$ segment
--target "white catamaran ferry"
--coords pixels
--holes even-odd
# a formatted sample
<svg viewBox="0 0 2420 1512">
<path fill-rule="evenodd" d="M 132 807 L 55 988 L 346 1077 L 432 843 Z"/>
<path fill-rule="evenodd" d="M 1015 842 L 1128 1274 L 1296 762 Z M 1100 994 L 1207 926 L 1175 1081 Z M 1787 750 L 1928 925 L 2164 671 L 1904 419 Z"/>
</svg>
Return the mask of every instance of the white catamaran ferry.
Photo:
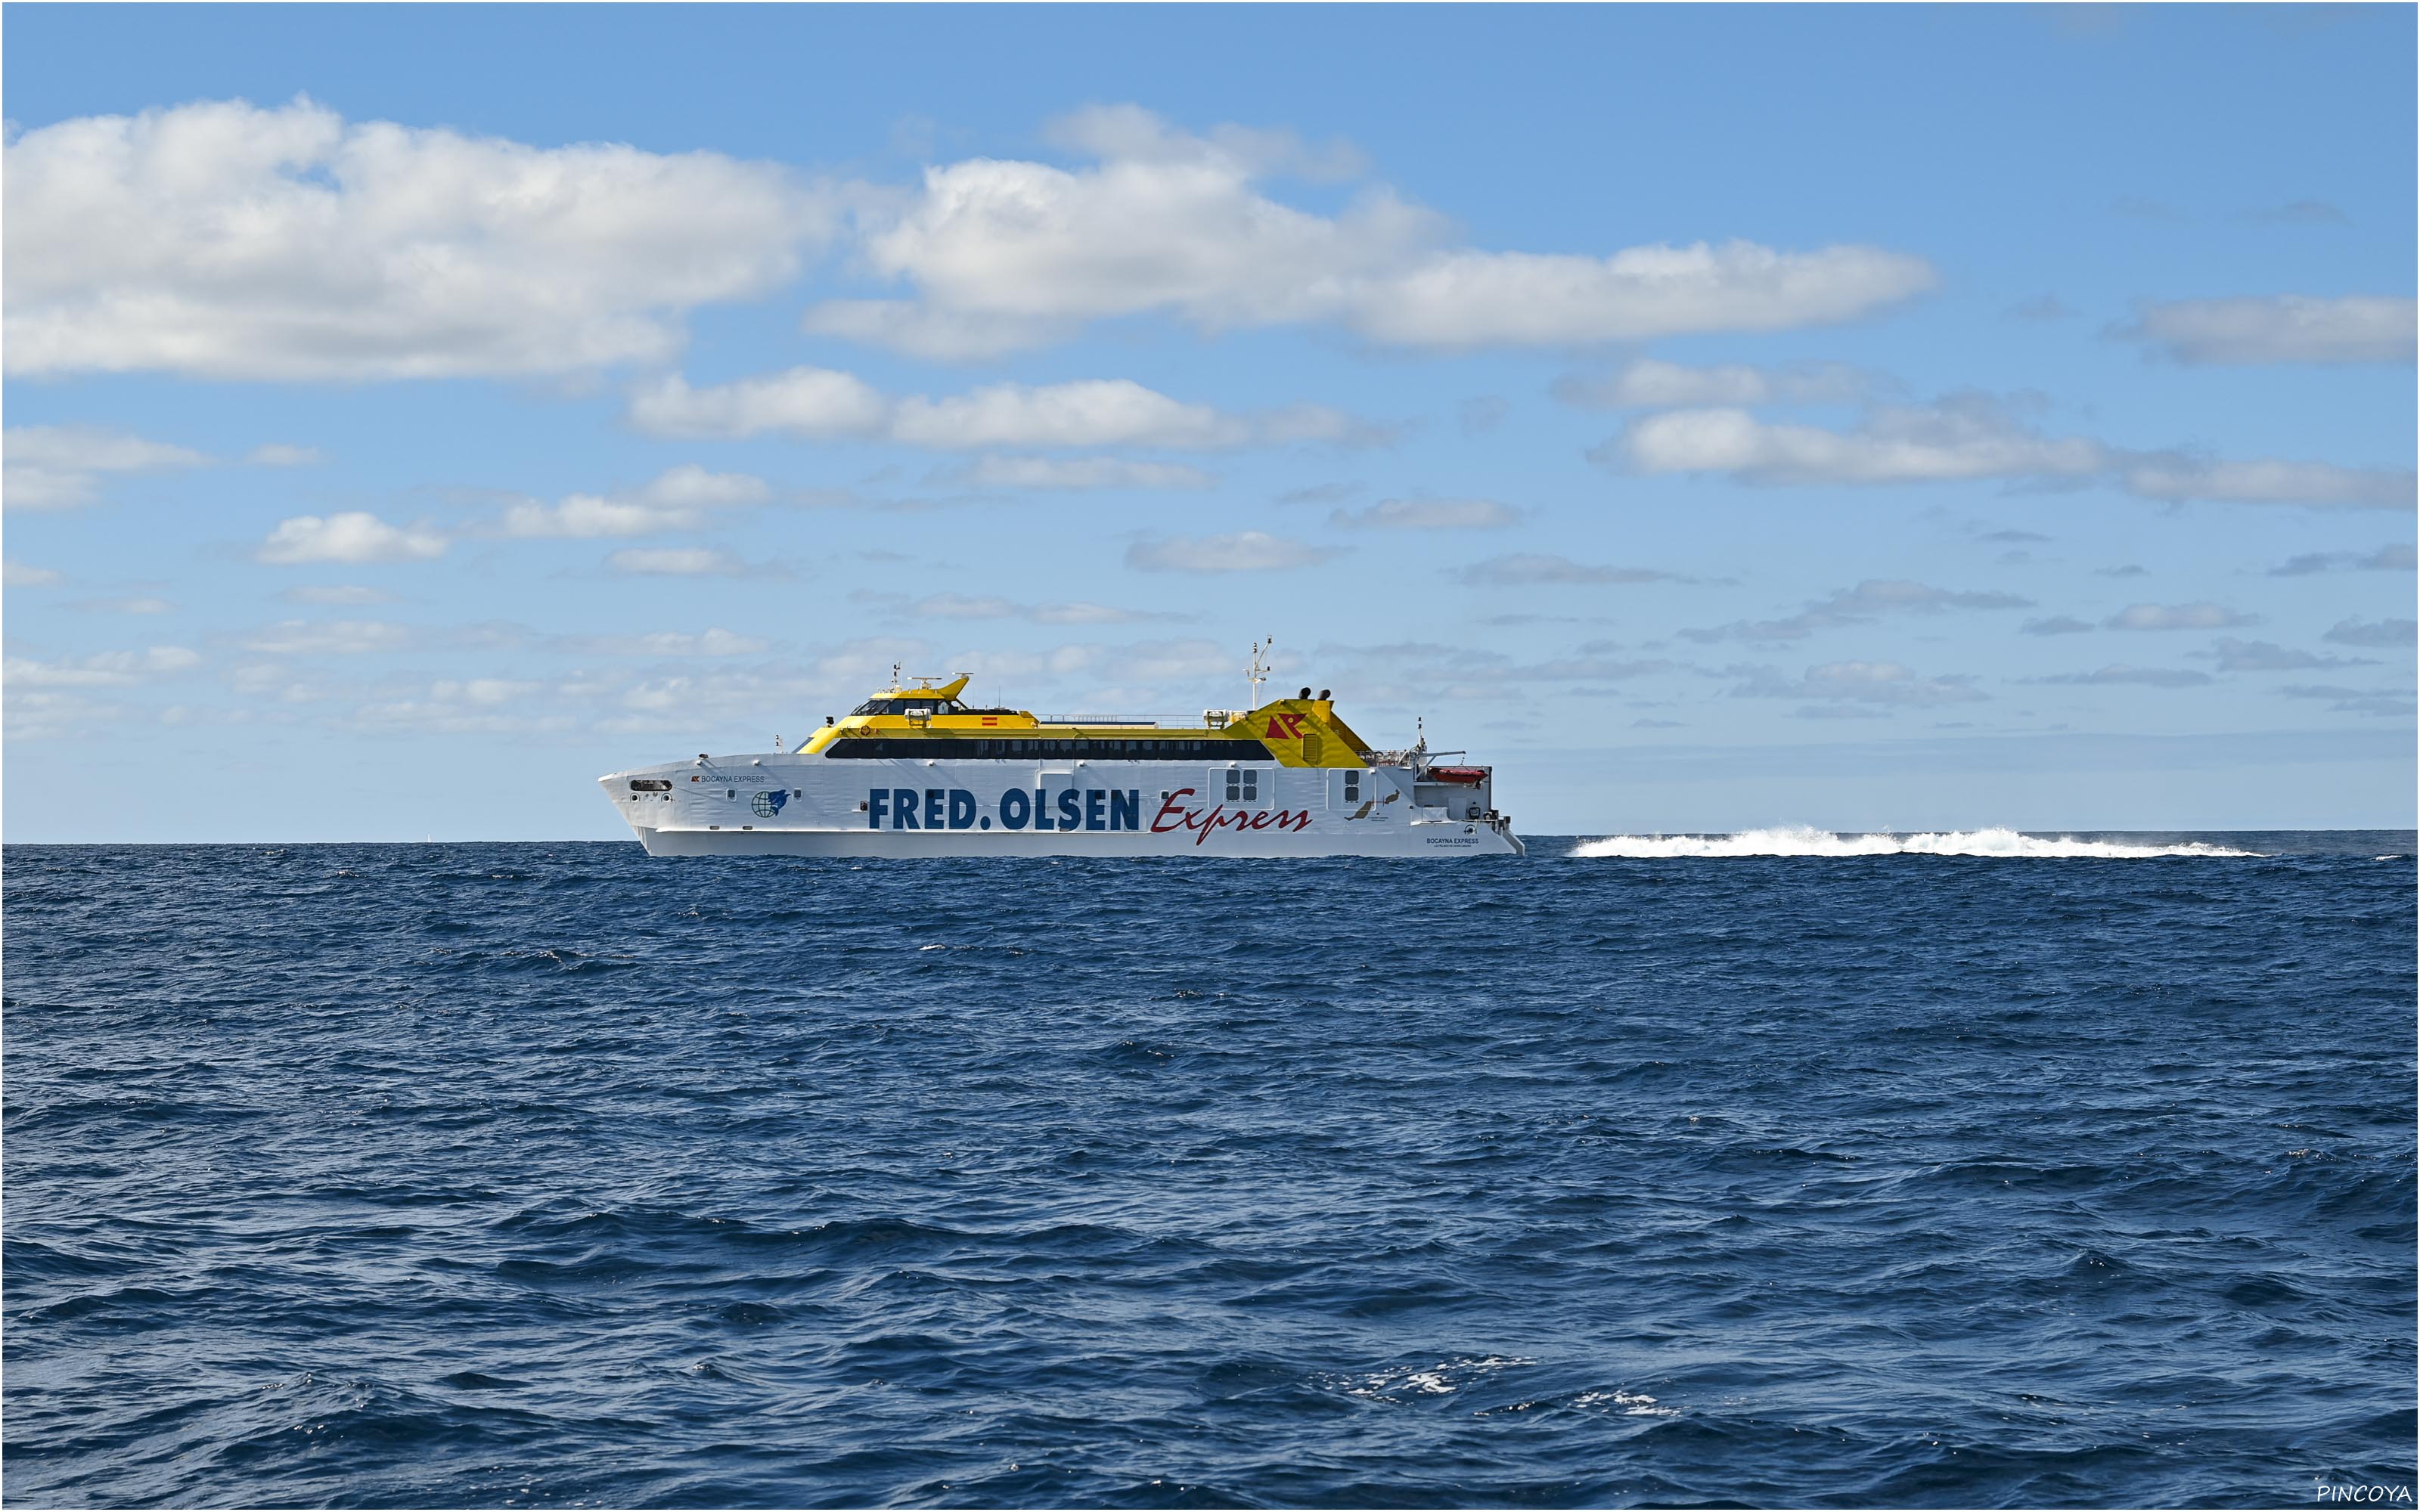
<svg viewBox="0 0 2420 1512">
<path fill-rule="evenodd" d="M 1255 708 L 1206 711 L 1199 727 L 1118 719 L 1041 720 L 1024 710 L 971 707 L 961 699 L 970 678 L 892 680 L 893 685 L 792 749 L 688 760 L 610 774 L 598 781 L 651 856 L 777 855 L 861 856 L 1450 856 L 1525 854 L 1525 847 L 1493 802 L 1491 768 L 1435 758 L 1424 744 L 1393 753 L 1374 750 L 1338 716 L 1327 691 L 1258 703 L 1263 669 L 1256 656 L 1252 670 Z"/>
</svg>

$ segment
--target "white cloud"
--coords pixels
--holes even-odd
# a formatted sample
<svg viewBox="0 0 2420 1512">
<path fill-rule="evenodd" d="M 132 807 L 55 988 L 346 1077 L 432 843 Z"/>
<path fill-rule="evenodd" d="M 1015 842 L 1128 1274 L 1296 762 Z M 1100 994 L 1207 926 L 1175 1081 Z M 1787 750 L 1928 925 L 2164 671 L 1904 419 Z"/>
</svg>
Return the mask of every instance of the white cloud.
<svg viewBox="0 0 2420 1512">
<path fill-rule="evenodd" d="M 304 585 L 287 588 L 278 595 L 287 602 L 316 606 L 354 607 L 395 602 L 395 595 L 383 590 L 361 585 Z"/>
<path fill-rule="evenodd" d="M 1981 402 L 1953 402 L 1926 407 L 1877 407 L 1853 430 L 1838 431 L 1805 424 L 1766 423 L 1740 409 L 1683 409 L 1650 415 L 1633 424 L 1623 437 L 1589 454 L 1601 463 L 1621 461 L 1645 472 L 1720 471 L 1745 482 L 1763 484 L 1867 484 L 1927 482 L 1999 477 L 2073 479 L 2100 473 L 2109 463 L 2106 450 L 2094 440 L 2046 438 L 2016 423 L 1996 407 Z"/>
<path fill-rule="evenodd" d="M 685 464 L 667 470 L 639 490 L 637 497 L 649 503 L 675 508 L 708 508 L 758 503 L 770 496 L 771 489 L 763 480 L 748 474 L 714 472 L 697 464 Z"/>
<path fill-rule="evenodd" d="M 1168 612 L 1129 609 L 1083 601 L 1029 604 L 996 595 L 934 594 L 908 603 L 896 595 L 860 594 L 851 595 L 857 601 L 887 604 L 892 611 L 914 617 L 970 621 L 1018 619 L 1037 624 L 1061 625 L 1128 624 L 1182 619 L 1187 616 Z"/>
<path fill-rule="evenodd" d="M 1170 538 L 1139 542 L 1128 548 L 1126 564 L 1139 570 L 1203 573 L 1287 570 L 1326 562 L 1341 553 L 1333 550 L 1252 530 L 1232 534 Z"/>
<path fill-rule="evenodd" d="M 244 642 L 245 650 L 273 656 L 357 655 L 402 650 L 413 644 L 413 634 L 405 626 L 386 622 L 345 620 L 334 621 L 288 620 L 253 633 Z"/>
<path fill-rule="evenodd" d="M 628 411 L 630 423 L 644 433 L 657 436 L 733 439 L 774 432 L 818 440 L 878 435 L 889 423 L 892 401 L 852 375 L 821 368 L 797 367 L 784 372 L 694 390 L 678 375 L 670 375 L 633 393 Z"/>
<path fill-rule="evenodd" d="M 1140 489 L 1201 489 L 1215 486 L 1216 478 L 1193 467 L 1098 456 L 1059 459 L 1029 456 L 986 456 L 959 474 L 960 481 L 976 487 L 1037 490 Z"/>
<path fill-rule="evenodd" d="M 2117 662 L 2091 671 L 2048 675 L 2029 680 L 2038 684 L 2077 686 L 2141 686 L 2174 688 L 2207 685 L 2214 681 L 2209 674 L 2193 670 L 2140 668 Z"/>
<path fill-rule="evenodd" d="M 862 255 L 875 272 L 913 285 L 916 301 L 841 301 L 810 311 L 806 329 L 944 359 L 982 357 L 1064 338 L 1091 320 L 1159 313 L 1211 330 L 1299 322 L 1336 323 L 1379 344 L 1450 348 L 1507 345 L 1562 347 L 1699 332 L 1782 329 L 1859 317 L 1931 287 L 1935 275 L 1922 259 L 1859 245 L 1787 253 L 1749 243 L 1637 246 L 1606 255 L 1495 253 L 1450 246 L 1446 220 L 1379 187 L 1364 187 L 1332 217 L 1295 208 L 1262 193 L 1260 182 L 1277 173 L 1342 166 L 1343 155 L 1269 147 L 1291 137 L 1225 127 L 1203 137 L 1176 131 L 1133 106 L 1096 109 L 1061 124 L 1053 134 L 1094 161 L 1073 170 L 1030 162 L 976 159 L 927 169 L 921 191 L 872 226 Z"/>
<path fill-rule="evenodd" d="M 2276 460 L 2213 462 L 2164 457 L 2127 468 L 2122 479 L 2129 491 L 2142 497 L 2168 501 L 2207 501 L 2399 509 L 2410 510 L 2420 496 L 2420 484 L 2410 470 L 2355 469 L 2322 463 Z"/>
<path fill-rule="evenodd" d="M 713 472 L 692 463 L 667 471 L 638 490 L 609 496 L 574 494 L 551 505 L 531 499 L 508 504 L 499 522 L 504 534 L 517 537 L 585 539 L 633 536 L 700 529 L 707 523 L 706 512 L 711 508 L 760 502 L 771 492 L 762 480 L 744 474 Z"/>
<path fill-rule="evenodd" d="M 430 560 L 442 555 L 448 543 L 442 535 L 420 526 L 395 527 L 365 512 L 343 512 L 325 517 L 306 516 L 288 518 L 277 525 L 256 554 L 262 562 L 282 564 L 330 563 L 352 564 Z"/>
<path fill-rule="evenodd" d="M 614 363 L 668 361 L 681 348 L 686 313 L 702 304 L 759 297 L 792 278 L 803 247 L 830 231 L 830 205 L 782 167 L 702 152 L 660 154 L 603 143 L 551 148 L 382 122 L 354 123 L 301 98 L 274 110 L 230 100 L 65 121 L 18 135 L 5 149 L 7 372 L 164 371 L 207 378 L 347 380 L 575 371 Z"/>
<path fill-rule="evenodd" d="M 1841 403 L 1858 400 L 1882 384 L 1871 375 L 1842 363 L 1812 363 L 1778 368 L 1734 364 L 1697 368 L 1652 359 L 1638 359 L 1601 378 L 1566 375 L 1553 384 L 1554 396 L 1565 403 L 1590 409 L 1653 408 L 1735 408 L 1779 404 Z"/>
<path fill-rule="evenodd" d="M 2209 601 L 2179 605 L 2133 604 L 2104 620 L 2104 627 L 2112 629 L 2158 631 L 2228 628 L 2256 624 L 2258 618 Z"/>
<path fill-rule="evenodd" d="M 53 586 L 64 581 L 63 575 L 54 569 L 36 567 L 11 562 L 0 565 L 0 586 L 18 588 Z"/>
<path fill-rule="evenodd" d="M 1633 584 L 1660 581 L 1683 582 L 1691 580 L 1661 570 L 1583 563 L 1559 555 L 1542 553 L 1515 553 L 1493 557 L 1453 571 L 1450 575 L 1465 585 L 1483 587 L 1519 587 L 1544 585 L 1598 585 Z"/>
<path fill-rule="evenodd" d="M 2331 642 L 2365 647 L 2392 649 L 2412 647 L 2420 629 L 2420 625 L 2412 620 L 2392 618 L 2372 622 L 2356 617 L 2339 622 L 2326 632 L 2323 639 Z"/>
<path fill-rule="evenodd" d="M 2045 436 L 2017 420 L 2009 404 L 1966 394 L 1922 406 L 1874 406 L 1848 430 L 1766 422 L 1738 408 L 1678 409 L 1647 415 L 1587 455 L 1601 465 L 1644 472 L 1721 472 L 1742 483 L 1763 485 L 1881 485 L 1990 479 L 2040 486 L 2069 486 L 2108 477 L 2137 497 L 2170 502 L 2192 501 L 2409 509 L 2419 495 L 2412 471 L 2350 469 L 2322 463 L 2263 459 L 2220 462 L 2172 453 L 2127 452 L 2090 438 Z"/>
<path fill-rule="evenodd" d="M 131 596 L 123 597 L 85 599 L 74 602 L 70 607 L 83 611 L 124 614 L 139 616 L 155 616 L 172 612 L 176 607 L 171 601 L 153 596 Z"/>
<path fill-rule="evenodd" d="M 1384 500 L 1358 511 L 1338 510 L 1331 513 L 1328 523 L 1334 527 L 1404 530 L 1497 529 L 1517 524 L 1522 512 L 1503 503 L 1482 499 L 1444 499 L 1412 498 Z"/>
<path fill-rule="evenodd" d="M 662 508 L 649 503 L 620 501 L 589 495 L 571 495 L 552 505 L 526 500 L 507 506 L 500 523 L 505 535 L 526 538 L 573 538 L 625 537 L 700 528 L 705 519 L 696 510 Z"/>
<path fill-rule="evenodd" d="M 681 657 L 715 657 L 760 655 L 769 648 L 767 641 L 713 626 L 701 633 L 663 632 L 627 636 L 568 638 L 561 648 L 574 653 L 627 656 Z"/>
<path fill-rule="evenodd" d="M 2393 297 L 2316 298 L 2289 296 L 2138 302 L 2134 320 L 2113 331 L 2118 338 L 2141 342 L 2173 361 L 2192 364 L 2412 363 L 2420 338 L 2420 301 Z"/>
<path fill-rule="evenodd" d="M 613 569 L 626 574 L 667 576 L 738 575 L 746 570 L 743 564 L 724 550 L 704 548 L 628 548 L 613 552 L 607 561 Z"/>
<path fill-rule="evenodd" d="M 2232 637 L 2221 637 L 2209 654 L 2194 654 L 2216 660 L 2222 672 L 2253 671 L 2277 671 L 2328 669 L 2368 664 L 2366 658 L 2350 658 L 2318 654 L 2265 641 L 2249 641 Z"/>
<path fill-rule="evenodd" d="M 2420 555 L 2411 544 L 2390 543 L 2368 552 L 2346 551 L 2302 553 L 2269 570 L 2269 576 L 2290 577 L 2342 570 L 2381 571 L 2412 571 L 2420 562 Z"/>
<path fill-rule="evenodd" d="M 1983 700 L 1987 697 L 1965 677 L 1923 678 L 1902 664 L 1887 661 L 1842 661 L 1809 667 L 1799 679 L 1792 680 L 1768 668 L 1735 668 L 1730 671 L 1745 679 L 1731 689 L 1732 697 L 1802 699 L 1892 705 L 1927 706 Z"/>
<path fill-rule="evenodd" d="M 1087 379 L 1046 385 L 997 383 L 955 396 L 887 396 L 846 372 L 799 367 L 698 390 L 675 374 L 636 390 L 628 408 L 629 423 L 644 433 L 667 437 L 737 439 L 775 432 L 803 439 L 887 440 L 931 449 L 1137 446 L 1202 450 L 1314 441 L 1363 443 L 1383 438 L 1383 431 L 1333 409 L 1308 404 L 1250 415 L 1177 400 L 1126 379 Z"/>
<path fill-rule="evenodd" d="M 280 468 L 314 465 L 324 460 L 323 455 L 312 448 L 282 443 L 268 443 L 256 447 L 245 456 L 245 461 L 251 465 Z"/>
<path fill-rule="evenodd" d="M 2026 621 L 2021 625 L 2019 633 L 2030 636 L 2051 636 L 2091 632 L 2094 627 L 2090 623 L 2070 615 L 2056 615 Z"/>
<path fill-rule="evenodd" d="M 1182 403 L 1126 379 L 1081 381 L 1037 387 L 1006 382 L 939 400 L 914 395 L 901 402 L 891 426 L 892 438 L 910 444 L 942 448 L 1006 446 L 1087 447 L 1134 445 L 1192 449 L 1219 448 L 1239 444 L 1247 434 L 1237 422 L 1208 406 Z"/>
<path fill-rule="evenodd" d="M 0 499 L 10 508 L 43 509 L 76 507 L 95 501 L 101 474 L 151 472 L 208 466 L 212 459 L 195 451 L 99 427 L 42 425 L 8 428 L 0 439 Z"/>
<path fill-rule="evenodd" d="M 1999 592 L 1947 590 L 1905 579 L 1868 579 L 1808 603 L 1800 612 L 1783 619 L 1755 622 L 1736 621 L 1718 626 L 1681 630 L 1683 638 L 1706 644 L 1727 640 L 1755 642 L 1801 639 L 1823 630 L 1867 624 L 1887 613 L 1937 613 L 1948 610 L 2005 610 L 2032 607 L 2029 599 Z"/>
<path fill-rule="evenodd" d="M 5 664 L 5 680 L 11 685 L 38 687 L 129 687 L 153 677 L 172 675 L 201 665 L 201 656 L 186 647 L 156 646 L 141 652 L 110 652 L 65 661 L 46 662 L 30 658 L 9 657 Z"/>
</svg>

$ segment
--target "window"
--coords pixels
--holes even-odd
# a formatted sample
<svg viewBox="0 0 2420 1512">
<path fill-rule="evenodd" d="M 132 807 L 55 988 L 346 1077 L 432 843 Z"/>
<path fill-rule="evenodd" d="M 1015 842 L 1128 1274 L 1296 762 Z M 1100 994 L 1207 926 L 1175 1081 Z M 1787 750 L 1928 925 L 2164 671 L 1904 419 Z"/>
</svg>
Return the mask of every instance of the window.
<svg viewBox="0 0 2420 1512">
<path fill-rule="evenodd" d="M 1361 773 L 1357 770 L 1348 770 L 1343 774 L 1342 782 L 1343 800 L 1347 805 L 1358 804 L 1361 796 Z"/>
<path fill-rule="evenodd" d="M 726 798 L 736 798 L 736 789 L 728 789 L 726 792 Z"/>
<path fill-rule="evenodd" d="M 1230 766 L 1224 773 L 1224 790 L 1226 802 L 1255 806 L 1259 801 L 1260 773 L 1257 768 Z"/>
</svg>

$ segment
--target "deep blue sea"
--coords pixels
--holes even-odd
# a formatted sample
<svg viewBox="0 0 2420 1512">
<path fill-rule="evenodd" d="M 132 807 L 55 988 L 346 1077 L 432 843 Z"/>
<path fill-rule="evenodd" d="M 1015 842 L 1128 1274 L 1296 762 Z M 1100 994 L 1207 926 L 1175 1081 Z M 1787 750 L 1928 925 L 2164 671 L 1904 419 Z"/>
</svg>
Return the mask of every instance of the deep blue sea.
<svg viewBox="0 0 2420 1512">
<path fill-rule="evenodd" d="M 1525 861 L 652 862 L 631 844 L 7 848 L 5 857 L 5 1499 L 15 1505 L 2313 1504 L 2325 1485 L 2413 1485 L 2415 1446 L 2415 871 L 2411 832 L 2198 836 L 2237 855 L 1825 855 L 1783 842 L 1624 857 L 1536 838 Z M 2180 837 L 2119 837 L 2101 849 L 2177 849 Z"/>
</svg>

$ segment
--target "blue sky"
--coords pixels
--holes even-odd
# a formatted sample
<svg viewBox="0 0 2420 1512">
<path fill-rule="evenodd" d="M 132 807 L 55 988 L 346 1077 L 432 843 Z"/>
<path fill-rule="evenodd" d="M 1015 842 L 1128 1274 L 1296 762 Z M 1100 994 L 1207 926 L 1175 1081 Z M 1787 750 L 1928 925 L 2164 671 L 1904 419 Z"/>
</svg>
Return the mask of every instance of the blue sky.
<svg viewBox="0 0 2420 1512">
<path fill-rule="evenodd" d="M 618 765 L 796 739 L 905 663 L 1038 711 L 1183 716 L 1240 702 L 1249 641 L 1274 633 L 1281 683 L 1328 686 L 1366 735 L 1470 748 L 1524 828 L 1543 833 L 1752 826 L 2259 827 L 2413 823 L 2414 15 L 2409 8 L 1250 9 L 17 7 L 6 15 L 6 836 L 12 841 L 612 838 L 619 826 L 589 779 Z"/>
</svg>

